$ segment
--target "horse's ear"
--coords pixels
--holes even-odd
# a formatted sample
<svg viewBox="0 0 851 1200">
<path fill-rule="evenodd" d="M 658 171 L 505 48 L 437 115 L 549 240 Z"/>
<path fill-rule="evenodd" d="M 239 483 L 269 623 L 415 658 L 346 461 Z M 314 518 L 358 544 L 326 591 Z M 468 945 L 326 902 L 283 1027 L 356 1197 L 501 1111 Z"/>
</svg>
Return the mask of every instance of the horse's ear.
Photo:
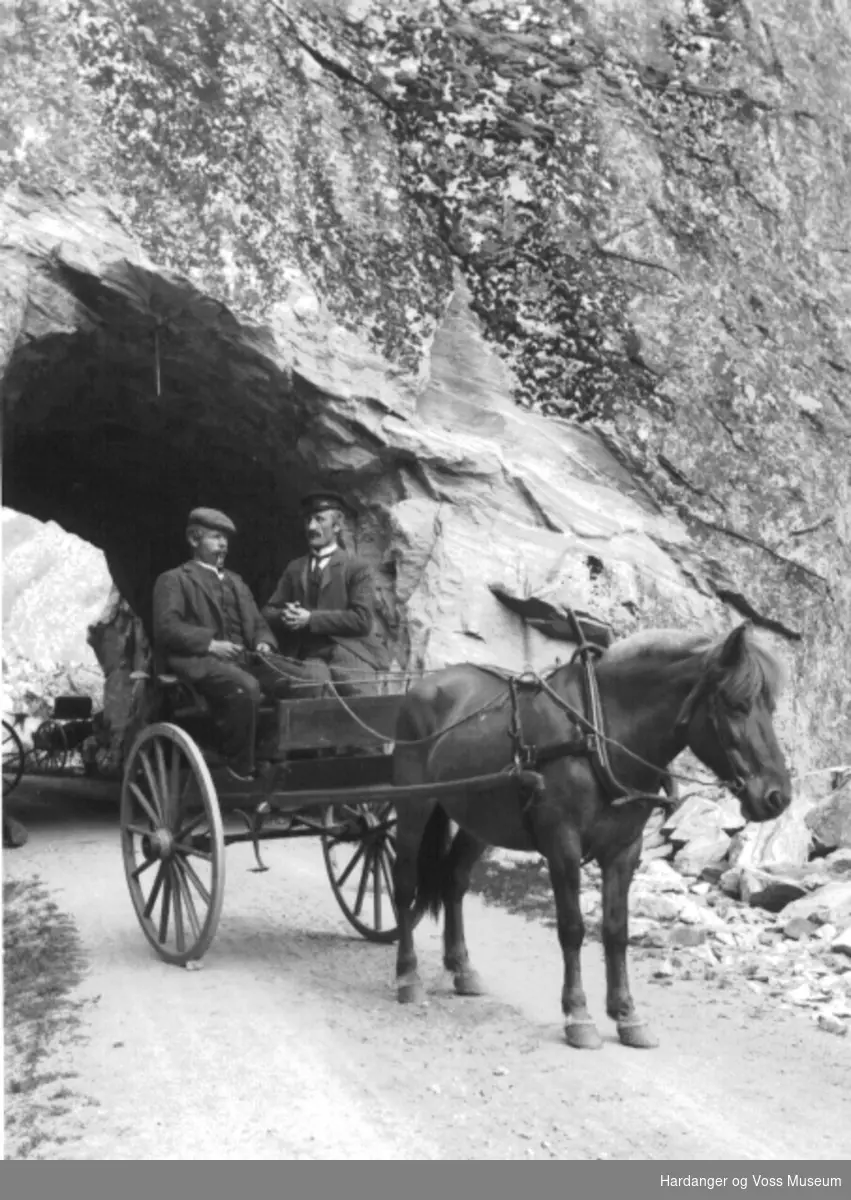
<svg viewBox="0 0 851 1200">
<path fill-rule="evenodd" d="M 726 667 L 733 667 L 746 655 L 749 635 L 752 626 L 751 622 L 746 620 L 734 629 L 727 637 L 724 643 L 719 656 L 719 663 Z"/>
</svg>

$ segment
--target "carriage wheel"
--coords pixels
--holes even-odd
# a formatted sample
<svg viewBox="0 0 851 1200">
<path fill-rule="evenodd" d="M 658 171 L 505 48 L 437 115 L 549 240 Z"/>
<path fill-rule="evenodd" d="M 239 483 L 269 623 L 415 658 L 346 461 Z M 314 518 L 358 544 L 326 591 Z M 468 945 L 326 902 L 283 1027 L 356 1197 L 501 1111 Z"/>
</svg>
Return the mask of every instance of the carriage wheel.
<svg viewBox="0 0 851 1200">
<path fill-rule="evenodd" d="M 399 933 L 393 883 L 393 869 L 396 857 L 395 846 L 396 811 L 392 801 L 377 805 L 363 804 L 342 804 L 326 808 L 323 823 L 330 827 L 338 826 L 338 833 L 322 833 L 323 854 L 332 890 L 347 920 L 367 940 L 387 944 L 395 942 Z"/>
<path fill-rule="evenodd" d="M 14 727 L 4 720 L 3 725 L 3 792 L 6 797 L 11 793 L 18 784 L 24 772 L 25 762 L 25 751 L 20 738 Z"/>
<path fill-rule="evenodd" d="M 224 893 L 224 833 L 217 795 L 206 763 L 195 742 L 181 729 L 165 722 L 146 727 L 136 740 L 127 758 L 122 783 L 120 824 L 125 871 L 132 900 L 144 934 L 162 960 L 182 966 L 200 959 L 211 944 L 219 921 Z"/>
<path fill-rule="evenodd" d="M 41 723 L 33 733 L 32 758 L 37 771 L 41 773 L 59 773 L 64 768 L 68 752 L 67 738 L 61 723 L 48 719 Z"/>
</svg>

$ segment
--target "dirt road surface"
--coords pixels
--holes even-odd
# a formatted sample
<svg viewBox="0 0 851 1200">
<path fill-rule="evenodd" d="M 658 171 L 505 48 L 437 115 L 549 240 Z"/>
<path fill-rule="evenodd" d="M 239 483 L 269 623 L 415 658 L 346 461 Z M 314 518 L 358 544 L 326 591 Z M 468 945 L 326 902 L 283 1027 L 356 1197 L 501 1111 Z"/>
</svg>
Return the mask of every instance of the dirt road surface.
<svg viewBox="0 0 851 1200">
<path fill-rule="evenodd" d="M 81 1037 L 54 1052 L 76 1075 L 74 1112 L 51 1121 L 36 1156 L 57 1159 L 783 1159 L 851 1158 L 851 1039 L 827 1035 L 798 1014 L 772 1010 L 743 986 L 719 990 L 702 981 L 655 982 L 653 958 L 632 954 L 635 993 L 663 1041 L 655 1052 L 622 1048 L 605 1013 L 601 947 L 591 942 L 585 950 L 586 988 L 605 1043 L 601 1051 L 572 1051 L 562 1041 L 560 1014 L 561 960 L 554 930 L 470 898 L 467 936 L 475 964 L 492 989 L 487 999 L 456 998 L 442 969 L 438 926 L 423 922 L 418 939 L 428 1004 L 401 1008 L 393 998 L 394 948 L 369 945 L 349 929 L 330 892 L 319 847 L 313 842 L 268 845 L 269 873 L 252 873 L 253 858 L 245 845 L 228 850 L 224 915 L 202 970 L 188 973 L 157 959 L 138 927 L 124 880 L 114 807 L 55 789 L 49 795 L 24 782 L 16 798 L 31 835 L 26 847 L 3 854 L 6 879 L 38 875 L 77 924 L 91 967 L 77 994 L 86 1001 Z"/>
</svg>

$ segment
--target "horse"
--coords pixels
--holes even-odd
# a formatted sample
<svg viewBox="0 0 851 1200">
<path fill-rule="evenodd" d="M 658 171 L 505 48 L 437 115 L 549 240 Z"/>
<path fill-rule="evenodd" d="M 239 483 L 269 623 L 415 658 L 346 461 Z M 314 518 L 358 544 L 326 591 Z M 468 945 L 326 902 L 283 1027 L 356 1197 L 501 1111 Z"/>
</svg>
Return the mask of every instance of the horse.
<svg viewBox="0 0 851 1200">
<path fill-rule="evenodd" d="M 422 793 L 398 806 L 393 884 L 399 927 L 396 982 L 399 1003 L 423 1001 L 413 934 L 423 914 L 444 915 L 443 960 L 459 996 L 484 995 L 484 984 L 471 962 L 466 944 L 462 908 L 472 869 L 488 845 L 541 853 L 548 863 L 564 965 L 562 1004 L 568 1046 L 596 1050 L 603 1042 L 586 1004 L 580 960 L 584 929 L 580 905 L 580 867 L 594 859 L 601 869 L 603 913 L 602 930 L 607 982 L 606 1009 L 624 1046 L 649 1049 L 660 1044 L 651 1027 L 636 1011 L 627 976 L 628 894 L 642 851 L 642 831 L 669 776 L 666 768 L 687 747 L 738 799 L 746 822 L 767 822 L 780 816 L 791 803 L 791 781 L 771 720 L 785 679 L 782 665 L 746 620 L 722 638 L 668 629 L 644 631 L 616 641 L 598 657 L 593 673 L 600 693 L 596 724 L 583 716 L 583 670 L 576 657 L 541 677 L 508 676 L 497 669 L 468 664 L 447 667 L 423 678 L 408 691 L 398 713 L 393 768 L 395 786 L 438 784 L 440 796 Z M 509 785 L 518 764 L 518 747 L 542 784 L 535 794 Z M 601 772 L 599 756 L 586 750 L 588 730 L 604 721 L 609 773 Z M 487 790 L 465 789 L 464 780 L 484 771 L 507 781 Z M 620 804 L 607 784 L 621 785 Z"/>
</svg>

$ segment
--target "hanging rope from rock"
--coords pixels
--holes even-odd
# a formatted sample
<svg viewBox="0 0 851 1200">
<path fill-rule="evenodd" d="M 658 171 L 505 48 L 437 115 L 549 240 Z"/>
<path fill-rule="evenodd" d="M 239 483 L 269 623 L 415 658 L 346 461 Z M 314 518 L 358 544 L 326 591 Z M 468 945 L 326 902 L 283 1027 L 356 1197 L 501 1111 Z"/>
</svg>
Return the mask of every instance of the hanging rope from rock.
<svg viewBox="0 0 851 1200">
<path fill-rule="evenodd" d="M 155 374 L 157 397 L 161 396 L 161 378 L 160 361 L 159 338 L 159 322 L 156 322 L 154 331 L 155 367 Z"/>
</svg>

